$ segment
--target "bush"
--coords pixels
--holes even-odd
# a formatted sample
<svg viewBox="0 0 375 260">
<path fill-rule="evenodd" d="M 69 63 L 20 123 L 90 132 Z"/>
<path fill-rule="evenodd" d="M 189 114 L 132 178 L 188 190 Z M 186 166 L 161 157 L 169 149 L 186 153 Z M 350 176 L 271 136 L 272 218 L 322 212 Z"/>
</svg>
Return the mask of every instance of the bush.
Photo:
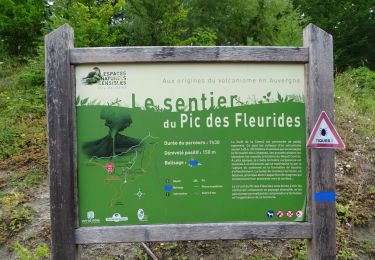
<svg viewBox="0 0 375 260">
<path fill-rule="evenodd" d="M 0 215 L 0 245 L 4 244 L 8 240 L 13 236 L 19 232 L 24 228 L 30 223 L 33 216 L 32 211 L 30 207 L 27 203 L 27 199 L 24 193 L 20 192 L 9 192 L 0 199 L 0 203 L 2 207 L 2 211 Z"/>
<path fill-rule="evenodd" d="M 43 73 L 39 73 L 41 72 L 32 68 L 29 70 L 25 71 L 20 75 L 19 80 L 20 85 L 25 87 L 38 86 L 43 85 L 44 83 L 44 77 Z"/>
<path fill-rule="evenodd" d="M 43 47 L 39 47 L 38 52 L 38 56 L 32 59 L 27 60 L 27 65 L 23 67 L 18 78 L 18 85 L 24 87 L 43 86 L 45 77 L 44 72 L 44 49 Z"/>
<path fill-rule="evenodd" d="M 43 244 L 39 246 L 36 247 L 33 251 L 27 248 L 22 245 L 17 241 L 14 245 L 14 249 L 18 257 L 22 260 L 33 260 L 48 259 L 49 255 L 49 249 L 47 244 Z"/>
<path fill-rule="evenodd" d="M 366 67 L 359 67 L 348 72 L 353 75 L 353 79 L 354 79 L 356 83 L 359 88 L 365 88 L 375 90 L 375 72 L 370 70 Z"/>
<path fill-rule="evenodd" d="M 369 118 L 374 118 L 375 114 L 375 71 L 370 70 L 365 67 L 359 67 L 359 68 L 348 70 L 347 72 L 341 73 L 336 76 L 335 83 L 335 106 L 340 107 L 343 109 L 345 108 L 347 112 L 359 111 L 364 114 Z"/>
</svg>

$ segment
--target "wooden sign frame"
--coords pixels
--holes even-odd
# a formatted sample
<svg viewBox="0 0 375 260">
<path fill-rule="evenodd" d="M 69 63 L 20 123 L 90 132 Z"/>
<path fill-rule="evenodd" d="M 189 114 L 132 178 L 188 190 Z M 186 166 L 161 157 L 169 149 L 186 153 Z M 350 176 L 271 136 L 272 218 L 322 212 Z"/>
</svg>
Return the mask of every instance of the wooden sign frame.
<svg viewBox="0 0 375 260">
<path fill-rule="evenodd" d="M 52 259 L 79 259 L 77 244 L 149 241 L 206 240 L 225 239 L 250 239 L 295 238 L 308 239 L 308 259 L 336 259 L 335 224 L 335 200 L 314 200 L 314 194 L 325 193 L 335 194 L 334 149 L 312 149 L 307 151 L 307 164 L 308 222 L 303 223 L 283 222 L 253 222 L 151 225 L 104 227 L 79 227 L 77 212 L 77 195 L 76 174 L 77 170 L 76 147 L 75 65 L 98 63 L 104 64 L 125 63 L 168 63 L 195 62 L 200 63 L 209 62 L 232 63 L 236 62 L 247 63 L 305 63 L 306 135 L 309 136 L 321 111 L 325 111 L 333 122 L 333 57 L 332 36 L 311 23 L 303 30 L 304 47 L 127 47 L 105 48 L 74 48 L 74 30 L 66 24 L 49 33 L 45 38 L 48 135 L 48 152 L 51 205 L 51 236 L 52 240 L 51 253 Z"/>
</svg>

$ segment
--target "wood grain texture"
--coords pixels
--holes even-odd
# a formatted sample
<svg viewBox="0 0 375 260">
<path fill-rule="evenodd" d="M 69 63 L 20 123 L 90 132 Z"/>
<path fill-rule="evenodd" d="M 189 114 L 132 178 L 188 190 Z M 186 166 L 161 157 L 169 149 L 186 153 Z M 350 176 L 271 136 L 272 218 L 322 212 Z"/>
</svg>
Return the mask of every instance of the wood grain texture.
<svg viewBox="0 0 375 260">
<path fill-rule="evenodd" d="M 75 67 L 74 65 L 70 65 L 71 85 L 70 84 L 71 94 L 71 103 L 68 105 L 71 106 L 71 127 L 70 132 L 72 137 L 73 153 L 73 159 L 74 185 L 74 194 L 75 220 L 75 228 L 79 228 L 79 219 L 78 196 L 78 192 L 77 159 L 77 139 L 76 116 L 76 86 Z"/>
<path fill-rule="evenodd" d="M 98 227 L 78 228 L 76 231 L 76 241 L 78 244 L 99 243 L 130 242 L 145 241 L 167 241 L 190 240 L 205 240 L 228 239 L 258 239 L 281 238 L 311 238 L 312 232 L 312 225 L 309 223 L 277 222 L 240 222 L 236 223 L 221 223 L 199 224 L 179 224 L 157 225 L 139 225 L 111 227 Z"/>
<path fill-rule="evenodd" d="M 221 47 L 133 47 L 99 48 L 78 48 L 70 50 L 70 59 L 72 64 L 103 63 L 129 63 L 152 62 L 277 62 L 284 63 L 282 62 L 304 63 L 308 62 L 308 49 L 300 47 L 254 47 L 242 46 L 232 47 L 225 46 Z"/>
<path fill-rule="evenodd" d="M 71 84 L 71 70 L 69 56 L 69 49 L 73 48 L 73 29 L 68 25 L 63 25 L 46 36 L 45 39 L 46 88 L 48 141 L 48 153 L 50 186 L 51 216 L 51 259 L 75 259 L 76 248 L 74 230 L 75 224 L 74 162 L 74 139 L 73 135 L 74 121 L 72 116 L 74 113 L 72 104 L 74 102 Z"/>
<path fill-rule="evenodd" d="M 309 197 L 310 211 L 310 220 L 313 225 L 313 231 L 312 238 L 309 243 L 309 259 L 336 259 L 335 222 L 335 202 L 315 202 L 312 195 L 316 192 L 335 192 L 335 174 L 334 159 L 335 153 L 334 149 L 309 149 L 309 156 L 310 160 L 308 168 L 311 172 L 311 188 Z M 307 75 L 306 98 L 307 111 L 306 111 L 308 134 L 310 134 L 321 112 L 325 111 L 333 123 L 333 55 L 332 36 L 314 25 L 310 23 L 304 30 L 304 46 L 309 48 L 309 62 L 306 66 Z"/>
</svg>

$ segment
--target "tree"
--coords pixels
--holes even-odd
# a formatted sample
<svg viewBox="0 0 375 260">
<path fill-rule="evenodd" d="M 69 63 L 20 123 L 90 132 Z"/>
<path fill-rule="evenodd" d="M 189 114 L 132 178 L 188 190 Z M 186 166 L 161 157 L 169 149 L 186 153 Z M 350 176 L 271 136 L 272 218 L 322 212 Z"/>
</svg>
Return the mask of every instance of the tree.
<svg viewBox="0 0 375 260">
<path fill-rule="evenodd" d="M 221 1 L 211 0 L 202 1 L 198 0 L 187 1 L 191 7 L 188 17 L 188 21 L 190 29 L 199 28 L 209 28 L 217 34 L 217 45 L 246 45 L 248 34 L 252 27 L 252 20 L 256 15 L 256 10 L 258 5 L 257 1 L 239 0 L 225 0 Z"/>
<path fill-rule="evenodd" d="M 185 21 L 188 10 L 179 0 L 128 0 L 122 16 L 117 23 L 117 27 L 119 27 L 122 32 L 119 43 L 123 45 L 152 45 L 156 46 L 161 45 L 179 45 L 185 31 L 184 21 Z"/>
<path fill-rule="evenodd" d="M 75 46 L 80 47 L 111 46 L 117 41 L 118 31 L 112 30 L 113 18 L 125 5 L 125 0 L 100 0 L 102 1 L 90 0 L 72 1 L 70 0 L 55 0 L 52 9 L 52 14 L 50 20 L 50 27 L 53 29 L 58 27 L 65 23 L 71 24 L 75 32 Z"/>
<path fill-rule="evenodd" d="M 333 35 L 334 41 L 334 52 L 335 64 L 340 71 L 348 67 L 356 67 L 365 65 L 375 70 L 375 49 L 373 48 L 375 41 L 375 8 L 373 0 L 359 0 L 355 1 L 347 0 L 295 0 L 295 4 L 300 6 L 300 9 L 307 18 L 307 22 L 311 22 L 315 24 Z"/>
<path fill-rule="evenodd" d="M 197 0 L 189 0 L 188 2 L 191 7 L 188 17 L 190 28 L 203 27 L 209 28 L 215 32 L 217 36 L 217 45 L 274 45 L 278 44 L 287 45 L 300 45 L 302 37 L 302 29 L 300 24 L 301 18 L 298 10 L 294 9 L 290 1 L 280 0 L 274 0 L 270 1 L 264 0 L 224 0 L 220 1 L 210 0 L 203 1 Z"/>
<path fill-rule="evenodd" d="M 180 41 L 181 45 L 190 46 L 215 46 L 216 44 L 217 38 L 216 34 L 212 29 L 205 27 L 199 27 L 195 29 L 194 29 L 190 37 L 189 36 L 186 40 Z"/>
<path fill-rule="evenodd" d="M 54 28 L 66 22 L 70 23 L 76 32 L 76 46 L 123 45 L 205 45 L 301 45 L 302 29 L 300 25 L 301 16 L 298 10 L 294 9 L 289 0 L 208 0 L 204 1 L 198 0 L 128 0 L 125 5 L 123 0 L 55 0 L 53 7 L 53 14 L 52 19 Z"/>
<path fill-rule="evenodd" d="M 292 1 L 278 0 L 269 1 L 265 0 L 259 0 L 259 6 L 257 10 L 257 14 L 255 23 L 253 43 L 250 41 L 247 45 L 268 45 L 291 46 L 298 46 L 302 45 L 302 17 L 298 9 L 293 8 Z"/>
<path fill-rule="evenodd" d="M 46 16 L 46 6 L 44 0 L 0 0 L 0 41 L 5 53 L 12 55 L 30 55 L 35 54 L 38 41 L 42 35 L 42 30 L 45 24 Z"/>
</svg>

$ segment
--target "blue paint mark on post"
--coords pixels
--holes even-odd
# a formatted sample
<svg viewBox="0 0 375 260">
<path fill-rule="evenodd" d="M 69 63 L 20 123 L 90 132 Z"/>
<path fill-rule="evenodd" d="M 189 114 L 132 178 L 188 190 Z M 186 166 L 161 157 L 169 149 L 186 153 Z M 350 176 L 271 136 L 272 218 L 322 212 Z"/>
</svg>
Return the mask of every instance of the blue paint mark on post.
<svg viewBox="0 0 375 260">
<path fill-rule="evenodd" d="M 173 188 L 173 186 L 168 184 L 169 185 L 165 185 L 164 188 L 164 190 L 167 192 L 171 192 Z"/>
<path fill-rule="evenodd" d="M 335 202 L 336 200 L 336 193 L 334 192 L 315 192 L 314 197 L 314 201 L 319 202 Z"/>
<path fill-rule="evenodd" d="M 190 167 L 194 166 L 198 166 L 199 164 L 200 163 L 196 160 L 189 160 L 189 165 Z"/>
</svg>

